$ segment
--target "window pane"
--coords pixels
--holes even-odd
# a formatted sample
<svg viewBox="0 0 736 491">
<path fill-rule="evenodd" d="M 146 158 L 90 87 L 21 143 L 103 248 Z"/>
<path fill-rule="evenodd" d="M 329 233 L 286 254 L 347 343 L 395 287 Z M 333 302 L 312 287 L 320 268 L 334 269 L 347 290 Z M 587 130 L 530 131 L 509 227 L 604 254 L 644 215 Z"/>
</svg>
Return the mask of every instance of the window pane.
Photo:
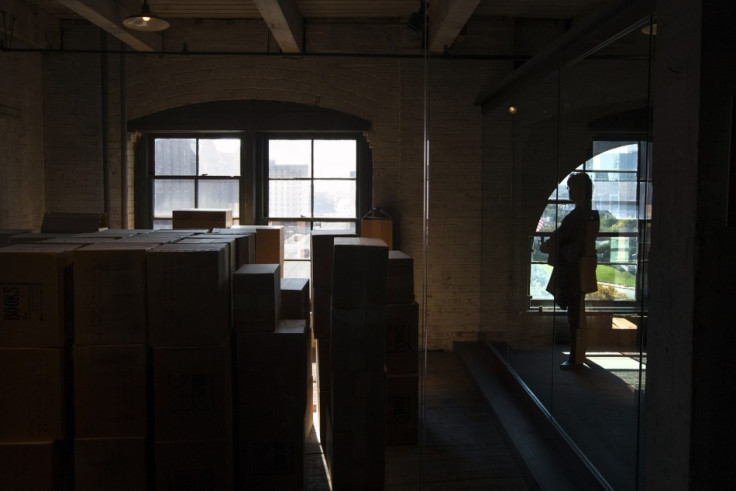
<svg viewBox="0 0 736 491">
<path fill-rule="evenodd" d="M 593 157 L 588 163 L 588 168 L 596 170 L 607 170 L 632 171 L 636 172 L 638 167 L 638 144 L 629 144 L 608 150 Z"/>
<path fill-rule="evenodd" d="M 228 209 L 233 210 L 233 218 L 239 218 L 239 180 L 226 180 L 200 180 L 199 185 L 198 208 L 205 208 Z"/>
<path fill-rule="evenodd" d="M 240 139 L 199 139 L 199 175 L 220 176 L 240 176 Z"/>
<path fill-rule="evenodd" d="M 311 175 L 311 140 L 269 140 L 269 178 L 309 178 Z"/>
<path fill-rule="evenodd" d="M 284 259 L 289 260 L 299 259 L 310 260 L 310 226 L 308 222 L 302 221 L 269 221 L 269 225 L 280 225 L 284 227 Z"/>
<path fill-rule="evenodd" d="M 569 194 L 567 186 L 567 178 L 565 178 L 549 196 L 548 200 L 569 200 Z"/>
<path fill-rule="evenodd" d="M 535 299 L 553 299 L 552 295 L 545 290 L 550 278 L 553 267 L 546 264 L 531 264 L 530 291 L 530 296 Z"/>
<path fill-rule="evenodd" d="M 195 175 L 196 171 L 196 139 L 168 138 L 157 138 L 155 141 L 155 175 L 178 175 L 182 176 Z"/>
<path fill-rule="evenodd" d="M 313 230 L 328 231 L 336 233 L 352 234 L 356 234 L 356 222 L 321 222 L 317 221 L 313 223 Z"/>
<path fill-rule="evenodd" d="M 355 180 L 343 181 L 314 180 L 314 213 L 315 217 L 340 217 L 351 218 L 356 216 L 356 184 Z"/>
<path fill-rule="evenodd" d="M 194 181 L 187 179 L 166 179 L 168 180 L 154 179 L 154 218 L 172 218 L 172 210 L 177 209 L 185 209 L 194 208 L 195 204 L 194 195 Z"/>
<path fill-rule="evenodd" d="M 153 229 L 156 230 L 172 229 L 173 225 L 173 220 L 170 220 L 158 219 L 153 221 Z"/>
<path fill-rule="evenodd" d="M 356 144 L 355 140 L 314 140 L 314 178 L 356 178 Z"/>
<path fill-rule="evenodd" d="M 284 278 L 307 278 L 311 280 L 311 263 L 308 261 L 296 261 L 293 260 L 289 261 L 284 261 Z"/>
<path fill-rule="evenodd" d="M 311 189 L 310 185 L 311 181 L 301 181 L 271 180 L 269 183 L 269 216 L 274 217 L 311 217 Z"/>
</svg>

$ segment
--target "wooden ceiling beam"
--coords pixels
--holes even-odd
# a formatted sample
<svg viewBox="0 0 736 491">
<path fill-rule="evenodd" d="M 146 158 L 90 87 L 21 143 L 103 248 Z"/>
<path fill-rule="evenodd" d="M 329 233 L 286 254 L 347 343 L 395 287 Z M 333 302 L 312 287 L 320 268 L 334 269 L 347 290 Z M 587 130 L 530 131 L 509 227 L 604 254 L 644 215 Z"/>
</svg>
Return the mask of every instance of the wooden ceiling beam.
<svg viewBox="0 0 736 491">
<path fill-rule="evenodd" d="M 138 5 L 138 11 L 134 10 L 133 6 L 129 9 L 117 2 L 109 0 L 57 0 L 57 1 L 95 25 L 99 27 L 118 39 L 136 51 L 155 51 L 160 43 L 159 37 L 154 33 L 133 32 L 123 27 L 122 20 L 129 16 L 140 13 L 140 2 L 134 2 L 130 5 Z"/>
<path fill-rule="evenodd" d="M 479 4 L 481 0 L 435 0 L 430 4 L 429 21 L 429 50 L 433 53 L 444 53 L 453 43 Z"/>
<path fill-rule="evenodd" d="M 252 0 L 259 11 L 280 48 L 283 53 L 298 53 L 303 51 L 303 42 L 304 20 L 296 0 Z"/>
</svg>

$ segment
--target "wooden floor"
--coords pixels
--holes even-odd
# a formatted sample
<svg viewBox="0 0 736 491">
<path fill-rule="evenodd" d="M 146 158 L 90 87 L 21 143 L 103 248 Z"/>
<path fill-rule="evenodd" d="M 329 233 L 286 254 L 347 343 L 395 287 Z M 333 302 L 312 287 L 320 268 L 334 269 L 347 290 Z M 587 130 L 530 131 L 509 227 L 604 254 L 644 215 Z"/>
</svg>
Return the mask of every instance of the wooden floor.
<svg viewBox="0 0 736 491">
<path fill-rule="evenodd" d="M 525 477 L 526 469 L 515 457 L 515 453 L 504 438 L 487 403 L 477 390 L 464 367 L 454 352 L 428 352 L 423 387 L 423 403 L 421 413 L 419 444 L 412 446 L 387 446 L 386 451 L 385 490 L 520 490 L 535 489 Z M 316 433 L 312 431 L 305 455 L 307 465 L 306 490 L 330 490 L 330 485 Z"/>
</svg>

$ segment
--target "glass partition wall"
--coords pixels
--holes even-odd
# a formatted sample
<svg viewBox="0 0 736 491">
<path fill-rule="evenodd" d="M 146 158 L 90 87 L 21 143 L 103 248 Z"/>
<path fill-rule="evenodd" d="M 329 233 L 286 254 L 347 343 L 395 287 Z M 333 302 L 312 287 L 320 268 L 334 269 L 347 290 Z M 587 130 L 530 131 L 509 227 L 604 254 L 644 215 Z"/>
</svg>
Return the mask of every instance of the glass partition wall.
<svg viewBox="0 0 736 491">
<path fill-rule="evenodd" d="M 482 338 L 516 375 L 532 397 L 604 484 L 616 490 L 639 489 L 641 453 L 640 417 L 643 405 L 646 368 L 647 263 L 652 210 L 650 68 L 654 40 L 650 20 L 628 30 L 582 58 L 563 65 L 509 92 L 484 109 L 484 164 L 483 287 Z M 562 293 L 562 247 L 552 253 L 541 245 L 556 235 L 555 231 L 580 201 L 579 191 L 569 192 L 570 177 L 581 172 L 592 180 L 591 207 L 597 217 L 593 265 L 586 268 L 596 273 L 597 291 L 586 294 L 579 328 L 573 330 Z M 576 350 L 580 367 L 560 366 Z M 495 237 L 510 236 L 510 250 L 504 252 Z M 502 189 L 512 189 L 511 200 L 500 200 Z M 498 257 L 510 257 L 506 265 Z"/>
</svg>

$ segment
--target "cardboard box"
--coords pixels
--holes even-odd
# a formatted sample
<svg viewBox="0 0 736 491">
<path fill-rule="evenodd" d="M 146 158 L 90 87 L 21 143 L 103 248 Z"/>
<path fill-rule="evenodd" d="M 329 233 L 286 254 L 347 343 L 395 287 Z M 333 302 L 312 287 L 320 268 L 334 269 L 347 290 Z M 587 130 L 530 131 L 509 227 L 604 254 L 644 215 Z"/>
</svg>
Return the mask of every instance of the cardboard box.
<svg viewBox="0 0 736 491">
<path fill-rule="evenodd" d="M 330 288 L 320 287 L 314 287 L 312 291 L 312 318 L 314 333 L 316 339 L 325 340 L 329 341 L 330 337 L 331 329 L 332 294 Z"/>
<path fill-rule="evenodd" d="M 62 464 L 60 444 L 56 442 L 20 442 L 18 443 L 0 443 L 0 489 L 7 490 L 49 490 L 62 489 Z"/>
<path fill-rule="evenodd" d="M 332 469 L 332 445 L 333 439 L 332 428 L 331 403 L 331 392 L 328 394 L 320 391 L 318 396 L 320 401 L 319 421 L 320 419 L 319 428 L 320 435 L 319 438 L 325 460 L 329 469 Z"/>
<path fill-rule="evenodd" d="M 387 267 L 387 281 L 386 304 L 393 304 L 410 303 L 415 301 L 414 292 L 414 285 L 413 258 L 402 252 L 397 250 L 389 251 Z"/>
<path fill-rule="evenodd" d="M 107 227 L 107 218 L 105 213 L 78 213 L 52 212 L 50 213 L 45 213 L 42 221 L 41 230 L 42 233 L 74 233 L 95 232 Z"/>
<path fill-rule="evenodd" d="M 386 420 L 386 445 L 416 445 L 418 441 L 419 421 L 419 410 L 418 406 L 419 384 L 418 374 L 388 374 L 386 380 L 387 403 Z"/>
<path fill-rule="evenodd" d="M 49 233 L 31 232 L 26 233 L 20 233 L 12 235 L 8 239 L 10 245 L 23 244 L 27 244 L 39 242 L 46 240 L 62 237 L 67 237 L 74 234 L 59 234 Z"/>
<path fill-rule="evenodd" d="M 331 353 L 332 349 L 329 339 L 317 339 L 317 382 L 320 393 L 330 393 L 331 389 L 332 378 L 331 374 L 332 370 Z M 322 405 L 322 400 L 320 400 L 320 405 Z"/>
<path fill-rule="evenodd" d="M 383 489 L 385 476 L 386 414 L 386 377 L 384 372 L 333 372 L 333 399 L 330 413 L 332 417 L 331 464 L 332 489 Z"/>
<path fill-rule="evenodd" d="M 418 320 L 419 312 L 417 302 L 405 304 L 386 304 L 387 321 L 386 330 L 385 361 L 388 374 L 409 373 L 417 372 L 419 363 L 418 354 Z"/>
<path fill-rule="evenodd" d="M 180 490 L 203 491 L 218 490 L 227 491 L 233 489 L 233 464 L 232 444 L 231 440 L 198 440 L 196 441 L 156 442 L 154 446 L 155 490 Z"/>
<path fill-rule="evenodd" d="M 333 371 L 344 371 L 348 370 L 361 371 L 383 371 L 385 363 L 386 337 L 386 307 L 373 307 L 369 308 L 347 310 L 333 309 L 332 314 L 331 347 L 332 345 L 331 362 Z"/>
<path fill-rule="evenodd" d="M 32 232 L 30 229 L 0 229 L 0 247 L 5 247 L 11 244 L 11 238 L 16 235 L 21 234 L 26 234 Z"/>
<path fill-rule="evenodd" d="M 237 372 L 238 376 L 238 419 L 242 439 L 252 441 L 269 441 L 273 438 L 281 439 L 301 434 L 302 440 L 306 440 L 304 425 L 307 408 L 311 409 L 309 395 L 312 389 L 311 354 L 311 331 L 303 320 L 281 320 L 273 332 L 240 333 L 237 338 L 238 352 Z"/>
<path fill-rule="evenodd" d="M 307 321 L 307 326 L 310 326 L 310 291 L 308 278 L 282 278 L 280 282 L 281 310 L 281 318 L 286 319 L 303 319 Z"/>
<path fill-rule="evenodd" d="M 152 349 L 153 375 L 154 440 L 158 442 L 167 441 L 200 440 L 220 440 L 230 438 L 232 430 L 232 395 L 230 353 L 230 347 L 229 344 L 219 347 L 161 347 Z"/>
<path fill-rule="evenodd" d="M 221 236 L 234 237 L 237 242 L 237 262 L 236 269 L 245 264 L 256 264 L 256 230 L 249 230 L 239 227 L 226 229 L 213 229 L 211 233 L 205 235 L 208 236 Z"/>
<path fill-rule="evenodd" d="M 74 271 L 74 303 L 75 315 L 74 342 L 78 345 L 112 345 L 145 344 L 147 340 L 147 287 L 146 260 L 148 251 L 156 246 L 148 243 L 123 243 L 119 241 L 96 243 L 73 251 Z"/>
<path fill-rule="evenodd" d="M 229 338 L 231 322 L 230 311 L 230 289 L 231 273 L 229 259 L 229 246 L 225 243 L 210 243 L 187 244 L 180 243 L 161 245 L 150 251 L 147 257 L 148 325 L 149 346 L 219 346 Z"/>
<path fill-rule="evenodd" d="M 182 209 L 172 211 L 173 224 L 172 229 L 205 229 L 210 230 L 214 228 L 227 228 L 232 226 L 232 209 Z"/>
<path fill-rule="evenodd" d="M 269 440 L 241 442 L 237 458 L 238 480 L 241 485 L 242 489 L 267 490 L 301 490 L 305 489 L 306 462 L 304 458 L 304 443 L 299 441 L 270 439 Z"/>
<path fill-rule="evenodd" d="M 324 288 L 331 292 L 333 278 L 334 244 L 335 238 L 353 238 L 356 234 L 344 233 L 337 233 L 333 231 L 313 230 L 311 234 L 311 253 L 312 283 L 313 288 Z"/>
<path fill-rule="evenodd" d="M 280 268 L 279 264 L 249 264 L 241 267 L 233 275 L 233 313 L 234 329 L 239 332 L 273 331 L 279 319 L 281 308 Z"/>
<path fill-rule="evenodd" d="M 361 221 L 361 236 L 368 238 L 376 238 L 381 240 L 386 243 L 389 249 L 393 249 L 393 220 L 388 217 L 364 217 Z"/>
<path fill-rule="evenodd" d="M 366 307 L 383 306 L 386 302 L 386 293 L 388 249 L 385 243 L 378 239 L 354 238 L 335 238 L 334 247 L 334 261 L 332 303 L 333 309 L 347 310 Z"/>
<path fill-rule="evenodd" d="M 218 242 L 226 242 L 230 244 L 231 250 L 231 264 L 233 271 L 246 264 L 250 264 L 255 263 L 255 233 L 249 234 L 245 233 L 241 234 L 207 233 L 205 234 L 192 235 L 180 240 L 180 242 L 193 243 L 197 241 L 201 241 L 213 243 Z"/>
<path fill-rule="evenodd" d="M 128 346 L 74 346 L 73 352 L 75 437 L 81 438 L 108 438 L 131 437 L 145 438 L 147 434 L 147 350 L 145 345 L 130 345 Z"/>
<path fill-rule="evenodd" d="M 64 387 L 64 367 L 63 350 L 58 348 L 1 348 L 0 353 L 0 392 L 4 401 L 0 405 L 0 441 L 25 442 L 60 440 L 65 437 L 65 429 L 66 405 Z"/>
<path fill-rule="evenodd" d="M 77 237 L 90 237 L 95 238 L 95 237 L 119 239 L 131 237 L 135 235 L 149 233 L 153 230 L 147 229 L 111 229 L 107 229 L 94 232 L 76 234 Z"/>
<path fill-rule="evenodd" d="M 71 336 L 73 307 L 72 284 L 73 279 L 71 250 L 76 246 L 32 244 L 19 244 L 0 249 L 0 290 L 3 294 L 0 298 L 0 346 L 13 347 L 61 347 L 67 344 Z"/>
<path fill-rule="evenodd" d="M 147 485 L 147 447 L 145 438 L 118 438 L 114 439 L 74 439 L 74 448 L 75 491 L 118 491 L 145 490 Z"/>
<path fill-rule="evenodd" d="M 239 447 L 238 462 L 241 482 L 255 489 L 304 489 L 304 451 L 312 421 L 311 331 L 304 320 L 280 320 L 274 332 L 245 333 L 238 335 L 238 406 Z"/>
<path fill-rule="evenodd" d="M 177 241 L 175 244 L 186 245 L 197 245 L 220 244 L 224 244 L 227 246 L 228 260 L 231 270 L 238 269 L 235 267 L 237 260 L 235 241 L 235 236 L 229 236 L 209 234 L 202 234 L 200 235 L 194 235 L 186 237 Z"/>
<path fill-rule="evenodd" d="M 255 234 L 255 263 L 260 264 L 279 264 L 283 273 L 284 259 L 284 227 L 279 225 L 243 225 L 228 229 L 213 229 L 212 232 L 216 234 Z"/>
</svg>

